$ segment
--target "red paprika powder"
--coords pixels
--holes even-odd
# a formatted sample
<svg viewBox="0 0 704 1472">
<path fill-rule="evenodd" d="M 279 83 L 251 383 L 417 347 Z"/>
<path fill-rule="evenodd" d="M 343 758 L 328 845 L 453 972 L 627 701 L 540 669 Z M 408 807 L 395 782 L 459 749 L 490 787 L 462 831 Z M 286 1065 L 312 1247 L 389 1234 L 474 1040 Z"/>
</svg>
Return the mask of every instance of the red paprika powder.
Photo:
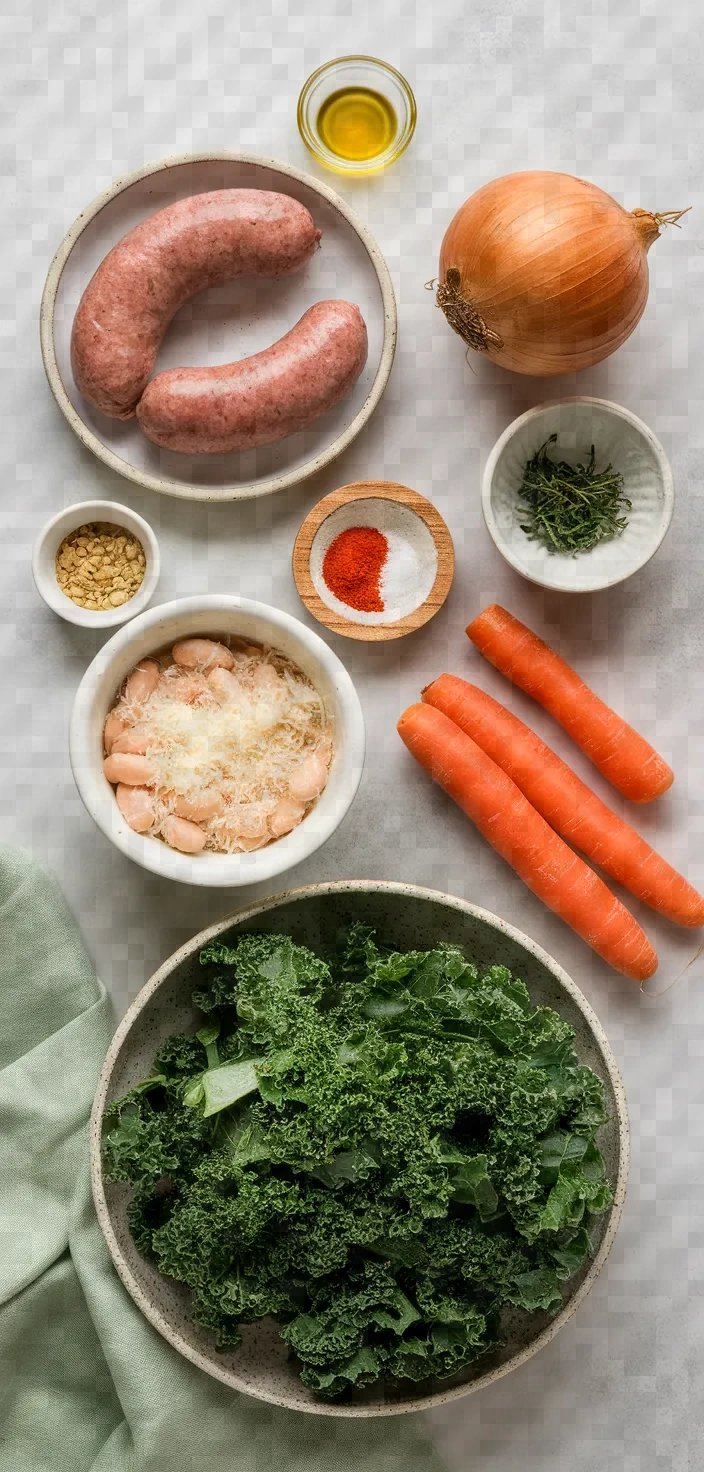
<svg viewBox="0 0 704 1472">
<path fill-rule="evenodd" d="M 358 611 L 369 612 L 384 612 L 384 604 L 381 594 L 381 574 L 388 555 L 389 548 L 386 536 L 373 526 L 350 527 L 340 533 L 329 546 L 324 556 L 322 570 L 323 578 L 330 591 L 342 602 Z"/>
</svg>

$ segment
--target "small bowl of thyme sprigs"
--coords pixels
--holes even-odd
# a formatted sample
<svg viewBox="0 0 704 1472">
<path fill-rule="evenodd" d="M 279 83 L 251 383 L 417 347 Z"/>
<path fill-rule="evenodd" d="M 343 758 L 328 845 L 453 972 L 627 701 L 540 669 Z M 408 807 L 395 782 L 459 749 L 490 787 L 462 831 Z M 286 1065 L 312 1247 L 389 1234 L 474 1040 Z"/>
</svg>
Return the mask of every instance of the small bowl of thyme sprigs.
<svg viewBox="0 0 704 1472">
<path fill-rule="evenodd" d="M 482 504 L 487 528 L 501 554 L 522 576 L 544 587 L 567 592 L 593 592 L 625 580 L 649 562 L 665 537 L 672 516 L 674 496 L 671 470 L 663 448 L 647 426 L 627 409 L 607 401 L 584 396 L 539 405 L 520 416 L 506 429 L 491 452 L 483 477 Z"/>
</svg>

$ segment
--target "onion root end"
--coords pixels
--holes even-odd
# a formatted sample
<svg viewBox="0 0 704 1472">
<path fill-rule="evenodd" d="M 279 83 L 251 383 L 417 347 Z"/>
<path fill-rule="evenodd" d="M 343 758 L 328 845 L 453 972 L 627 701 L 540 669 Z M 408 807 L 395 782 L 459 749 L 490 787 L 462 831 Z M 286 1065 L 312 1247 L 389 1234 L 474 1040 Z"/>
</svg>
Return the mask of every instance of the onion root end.
<svg viewBox="0 0 704 1472">
<path fill-rule="evenodd" d="M 446 270 L 445 281 L 439 283 L 436 295 L 436 305 L 440 307 L 453 330 L 459 334 L 470 347 L 479 352 L 486 352 L 490 349 L 499 350 L 504 347 L 503 338 L 486 324 L 475 304 L 462 293 L 460 272 L 457 268 L 451 267 Z"/>
</svg>

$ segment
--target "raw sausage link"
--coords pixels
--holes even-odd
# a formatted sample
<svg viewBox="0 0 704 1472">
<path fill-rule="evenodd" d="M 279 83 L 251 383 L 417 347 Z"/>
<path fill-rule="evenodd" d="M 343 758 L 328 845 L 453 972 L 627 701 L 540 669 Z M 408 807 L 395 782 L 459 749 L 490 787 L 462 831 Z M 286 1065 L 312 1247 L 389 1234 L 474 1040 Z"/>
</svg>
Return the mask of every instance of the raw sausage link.
<svg viewBox="0 0 704 1472">
<path fill-rule="evenodd" d="M 245 274 L 269 278 L 291 274 L 300 269 L 313 254 L 321 235 L 306 207 L 288 195 L 265 191 L 233 188 L 190 196 L 156 213 L 123 237 L 105 258 L 85 290 L 74 320 L 71 342 L 72 371 L 78 389 L 90 403 L 112 417 L 129 420 L 151 374 L 164 333 L 177 310 L 198 292 Z"/>
<path fill-rule="evenodd" d="M 220 453 L 253 448 L 277 441 L 303 429 L 334 406 L 355 383 L 367 359 L 367 331 L 358 307 L 341 300 L 323 301 L 309 308 L 293 329 L 271 347 L 244 360 L 212 368 L 178 368 L 161 373 L 149 384 L 137 408 L 137 417 L 147 438 L 163 448 L 191 454 Z"/>
</svg>

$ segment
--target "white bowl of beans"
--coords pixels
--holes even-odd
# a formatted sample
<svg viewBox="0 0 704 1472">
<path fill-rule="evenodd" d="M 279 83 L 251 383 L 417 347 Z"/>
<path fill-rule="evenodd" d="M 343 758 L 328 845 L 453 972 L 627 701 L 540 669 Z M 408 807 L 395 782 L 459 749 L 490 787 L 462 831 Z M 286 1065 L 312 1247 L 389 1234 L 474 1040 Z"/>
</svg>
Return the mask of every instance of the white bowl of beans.
<svg viewBox="0 0 704 1472">
<path fill-rule="evenodd" d="M 130 859 L 160 876 L 206 887 L 236 887 L 268 880 L 303 861 L 332 835 L 353 801 L 363 768 L 365 739 L 361 704 L 347 670 L 320 637 L 290 615 L 265 604 L 233 596 L 212 595 L 179 599 L 141 614 L 106 643 L 88 668 L 77 691 L 70 724 L 69 749 L 74 778 L 85 807 L 103 833 Z M 261 776 L 252 801 L 222 764 L 222 732 L 241 718 L 243 731 L 251 732 L 252 710 L 256 719 L 255 742 Z M 302 722 L 300 745 L 279 733 L 290 730 L 289 699 L 311 703 L 311 731 Z M 180 774 L 196 761 L 197 788 L 182 785 Z M 172 708 L 177 751 L 170 745 Z"/>
<path fill-rule="evenodd" d="M 133 618 L 146 608 L 156 589 L 160 572 L 160 555 L 156 536 L 147 522 L 127 506 L 104 499 L 77 503 L 56 514 L 43 528 L 34 547 L 32 569 L 35 586 L 46 604 L 63 619 L 78 625 L 97 629 L 115 627 Z"/>
</svg>

